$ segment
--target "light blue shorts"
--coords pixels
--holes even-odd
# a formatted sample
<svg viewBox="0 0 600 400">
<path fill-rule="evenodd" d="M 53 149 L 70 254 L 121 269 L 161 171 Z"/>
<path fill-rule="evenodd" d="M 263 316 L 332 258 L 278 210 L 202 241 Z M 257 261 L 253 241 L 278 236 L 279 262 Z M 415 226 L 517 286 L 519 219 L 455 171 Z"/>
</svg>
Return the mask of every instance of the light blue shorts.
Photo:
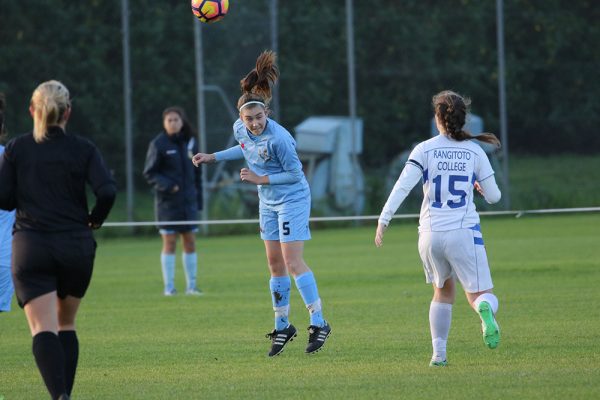
<svg viewBox="0 0 600 400">
<path fill-rule="evenodd" d="M 261 238 L 264 240 L 276 240 L 281 242 L 304 241 L 311 239 L 309 226 L 310 206 L 310 198 L 297 201 L 288 202 L 275 206 L 270 206 L 261 202 L 259 208 L 259 214 Z"/>
<path fill-rule="evenodd" d="M 14 290 L 11 274 L 11 270 L 10 266 L 0 266 L 0 311 L 6 312 L 11 310 L 11 303 Z"/>
</svg>

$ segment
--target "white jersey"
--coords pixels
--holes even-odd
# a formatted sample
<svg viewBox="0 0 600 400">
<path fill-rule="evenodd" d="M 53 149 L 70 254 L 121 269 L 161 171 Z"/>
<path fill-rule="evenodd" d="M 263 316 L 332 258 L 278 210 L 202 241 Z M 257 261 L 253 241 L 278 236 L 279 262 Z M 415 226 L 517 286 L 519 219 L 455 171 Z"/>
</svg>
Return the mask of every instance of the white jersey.
<svg viewBox="0 0 600 400">
<path fill-rule="evenodd" d="M 473 185 L 476 180 L 480 182 L 494 176 L 494 172 L 487 156 L 479 145 L 469 140 L 457 141 L 440 134 L 435 137 L 421 143 L 414 148 L 409 157 L 406 167 L 395 186 L 381 214 L 379 221 L 387 225 L 395 212 L 408 193 L 422 176 L 424 196 L 420 213 L 419 232 L 434 231 L 446 231 L 464 228 L 471 228 L 479 224 L 479 217 L 473 199 Z"/>
</svg>

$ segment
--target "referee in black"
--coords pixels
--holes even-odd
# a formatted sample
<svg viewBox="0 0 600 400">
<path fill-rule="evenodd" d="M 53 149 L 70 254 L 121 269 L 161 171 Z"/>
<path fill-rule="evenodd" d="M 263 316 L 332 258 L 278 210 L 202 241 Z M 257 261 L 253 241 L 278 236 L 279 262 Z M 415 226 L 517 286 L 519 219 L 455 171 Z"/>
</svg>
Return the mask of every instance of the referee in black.
<svg viewBox="0 0 600 400">
<path fill-rule="evenodd" d="M 33 132 L 17 137 L 9 142 L 0 160 L 0 208 L 7 210 L 16 209 L 13 242 L 12 272 L 18 304 L 24 309 L 33 339 L 32 348 L 36 363 L 52 399 L 69 399 L 76 372 L 79 348 L 75 327 L 75 319 L 80 302 L 88 287 L 92 274 L 96 245 L 92 232 L 101 226 L 113 205 L 116 194 L 116 186 L 96 146 L 86 139 L 66 132 L 66 125 L 71 113 L 70 91 L 59 81 L 48 81 L 39 85 L 32 94 L 29 110 L 34 122 Z M 89 213 L 86 196 L 86 182 L 96 197 L 95 207 Z"/>
</svg>

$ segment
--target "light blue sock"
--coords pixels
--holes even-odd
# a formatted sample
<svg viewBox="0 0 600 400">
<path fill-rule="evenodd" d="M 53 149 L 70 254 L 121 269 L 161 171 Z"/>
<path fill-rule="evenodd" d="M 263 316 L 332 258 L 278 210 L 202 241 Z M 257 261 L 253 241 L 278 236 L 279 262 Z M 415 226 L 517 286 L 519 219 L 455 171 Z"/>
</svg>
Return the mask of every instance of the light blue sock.
<svg viewBox="0 0 600 400">
<path fill-rule="evenodd" d="M 284 276 L 280 277 L 271 277 L 270 282 L 270 288 L 272 297 L 273 309 L 275 312 L 275 329 L 279 331 L 286 328 L 289 324 L 288 314 L 289 316 L 289 304 L 291 281 L 289 276 Z"/>
<path fill-rule="evenodd" d="M 197 267 L 197 252 L 192 253 L 183 253 L 182 256 L 187 285 L 187 289 L 196 289 Z"/>
<path fill-rule="evenodd" d="M 310 324 L 316 326 L 321 327 L 325 325 L 325 323 L 321 309 L 321 301 L 318 292 L 317 285 L 312 270 L 295 277 L 295 283 L 310 314 Z"/>
<path fill-rule="evenodd" d="M 176 259 L 175 254 L 169 254 L 161 252 L 161 264 L 162 268 L 163 280 L 165 289 L 165 293 L 174 290 L 174 285 L 175 267 Z"/>
<path fill-rule="evenodd" d="M 14 288 L 11 276 L 11 269 L 10 265 L 0 265 L 0 311 L 7 312 L 11 310 L 11 304 Z"/>
</svg>

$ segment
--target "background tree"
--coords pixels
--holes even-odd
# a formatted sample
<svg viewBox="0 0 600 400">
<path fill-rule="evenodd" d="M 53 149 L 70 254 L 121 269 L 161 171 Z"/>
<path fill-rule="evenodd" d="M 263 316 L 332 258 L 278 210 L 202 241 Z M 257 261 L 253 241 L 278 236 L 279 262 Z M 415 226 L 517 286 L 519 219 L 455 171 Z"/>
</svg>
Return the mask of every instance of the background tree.
<svg viewBox="0 0 600 400">
<path fill-rule="evenodd" d="M 376 3 L 355 0 L 355 25 L 358 115 L 365 120 L 363 166 L 380 168 L 412 143 L 429 136 L 430 98 L 438 90 L 450 88 L 474 98 L 473 112 L 483 117 L 486 130 L 499 133 L 498 118 L 495 3 L 490 1 L 451 0 L 446 2 L 416 0 L 404 1 L 383 0 Z M 120 0 L 94 0 L 83 2 L 60 0 L 2 1 L 0 11 L 0 88 L 9 98 L 7 125 L 13 135 L 31 129 L 27 106 L 32 91 L 40 81 L 59 78 L 71 89 L 76 107 L 69 129 L 89 137 L 102 149 L 121 186 L 124 180 L 122 49 Z M 597 127 L 600 123 L 600 82 L 596 66 L 600 65 L 600 25 L 600 8 L 595 1 L 541 0 L 505 0 L 506 63 L 510 150 L 537 154 L 560 153 L 598 153 L 600 143 Z M 176 104 L 185 108 L 194 121 L 196 105 L 192 16 L 188 1 L 130 0 L 135 169 L 139 187 L 146 187 L 140 174 L 148 141 L 161 129 L 160 114 L 165 107 Z M 347 115 L 347 92 L 344 0 L 325 2 L 312 0 L 300 2 L 279 2 L 280 108 L 280 121 L 291 128 L 310 115 Z M 229 15 L 217 24 L 203 26 L 205 82 L 224 89 L 232 107 L 239 94 L 239 79 L 252 67 L 257 54 L 269 46 L 269 0 L 232 1 Z M 209 150 L 222 147 L 231 134 L 231 119 L 219 98 L 212 93 L 206 94 Z"/>
</svg>

